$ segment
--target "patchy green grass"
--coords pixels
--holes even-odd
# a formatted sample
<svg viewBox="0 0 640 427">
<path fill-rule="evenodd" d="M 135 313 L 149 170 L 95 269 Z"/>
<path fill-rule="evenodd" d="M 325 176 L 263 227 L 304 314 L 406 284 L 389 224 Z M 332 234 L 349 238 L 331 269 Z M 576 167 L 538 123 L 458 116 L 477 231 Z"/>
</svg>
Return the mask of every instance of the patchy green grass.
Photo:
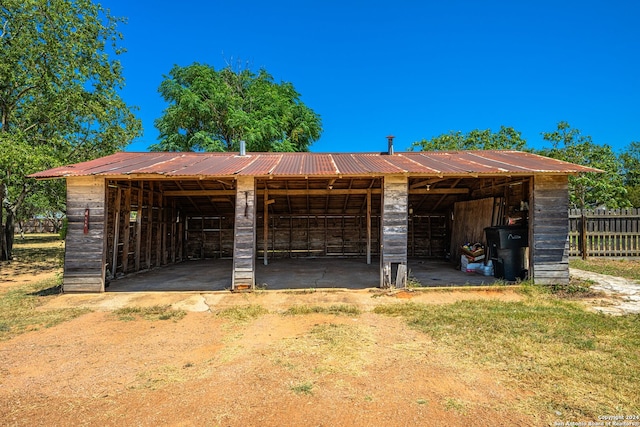
<svg viewBox="0 0 640 427">
<path fill-rule="evenodd" d="M 304 315 L 317 313 L 338 315 L 357 316 L 363 312 L 356 306 L 352 305 L 340 304 L 342 305 L 332 305 L 327 307 L 319 306 L 300 305 L 292 306 L 282 313 L 285 315 Z"/>
<path fill-rule="evenodd" d="M 309 382 L 302 382 L 304 383 L 295 384 L 290 387 L 291 391 L 295 392 L 293 393 L 299 394 L 312 395 L 313 393 L 312 388 L 313 390 L 313 383 Z"/>
<path fill-rule="evenodd" d="M 505 375 L 514 382 L 515 389 L 527 390 L 532 393 L 527 409 L 532 413 L 562 414 L 565 420 L 596 419 L 598 415 L 613 413 L 640 414 L 640 396 L 637 391 L 640 378 L 640 316 L 632 315 L 615 317 L 585 311 L 580 305 L 539 293 L 519 302 L 479 301 L 463 301 L 448 305 L 422 305 L 413 303 L 379 306 L 374 311 L 379 314 L 403 317 L 413 327 L 429 335 L 443 350 L 471 363 Z M 458 411 L 458 406 L 451 403 L 451 409 Z"/>
<path fill-rule="evenodd" d="M 171 305 L 154 305 L 156 306 L 144 307 L 124 307 L 113 311 L 112 314 L 122 321 L 133 321 L 141 318 L 147 320 L 155 321 L 156 320 L 180 320 L 186 315 L 186 311 L 182 310 L 176 310 L 172 309 Z"/>
<path fill-rule="evenodd" d="M 640 260 L 613 259 L 607 258 L 591 258 L 584 260 L 578 258 L 574 259 L 570 259 L 569 264 L 571 268 L 574 268 L 613 276 L 622 277 L 633 280 L 640 280 Z"/>
<path fill-rule="evenodd" d="M 15 274 L 35 274 L 48 271 L 52 271 L 62 267 L 64 258 L 64 242 L 58 234 L 25 234 L 25 239 L 16 236 L 13 248 L 11 266 L 14 270 Z"/>
<path fill-rule="evenodd" d="M 23 333 L 43 328 L 51 327 L 72 319 L 90 311 L 86 309 L 62 309 L 42 311 L 36 309 L 60 293 L 61 283 L 60 277 L 32 284 L 13 288 L 0 294 L 0 340 L 6 340 Z"/>
<path fill-rule="evenodd" d="M 258 305 L 247 305 L 243 306 L 237 306 L 224 309 L 216 313 L 218 316 L 237 322 L 246 322 L 257 318 L 265 314 L 268 314 L 268 310 L 262 306 Z"/>
</svg>

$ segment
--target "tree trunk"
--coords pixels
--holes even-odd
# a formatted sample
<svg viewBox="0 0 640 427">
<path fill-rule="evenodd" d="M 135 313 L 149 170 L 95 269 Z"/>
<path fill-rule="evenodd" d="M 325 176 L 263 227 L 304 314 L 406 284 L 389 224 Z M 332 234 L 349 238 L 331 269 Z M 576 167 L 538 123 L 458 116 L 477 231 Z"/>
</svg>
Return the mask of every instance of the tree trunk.
<svg viewBox="0 0 640 427">
<path fill-rule="evenodd" d="M 15 203 L 10 203 L 8 199 L 8 191 L 6 185 L 0 185 L 0 196 L 2 196 L 2 205 L 6 214 L 4 224 L 0 224 L 0 240 L 2 240 L 0 244 L 0 261 L 8 261 L 12 259 L 12 253 L 14 238 L 16 213 L 24 200 L 28 192 L 28 186 L 24 183 L 22 190 Z"/>
<path fill-rule="evenodd" d="M 6 236 L 5 227 L 4 217 L 4 212 L 6 193 L 6 186 L 0 182 L 0 261 L 6 261 L 10 259 L 9 254 Z"/>
<path fill-rule="evenodd" d="M 6 212 L 7 213 L 5 222 L 4 227 L 6 249 L 5 254 L 7 258 L 3 260 L 12 260 L 12 252 L 14 240 L 15 226 L 15 215 L 12 209 L 7 209 Z"/>
</svg>

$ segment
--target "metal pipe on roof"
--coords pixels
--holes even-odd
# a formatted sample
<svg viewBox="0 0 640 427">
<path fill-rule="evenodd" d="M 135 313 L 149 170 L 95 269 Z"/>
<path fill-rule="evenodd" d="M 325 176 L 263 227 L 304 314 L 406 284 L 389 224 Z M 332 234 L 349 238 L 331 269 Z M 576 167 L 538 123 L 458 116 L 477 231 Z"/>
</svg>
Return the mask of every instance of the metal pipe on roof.
<svg viewBox="0 0 640 427">
<path fill-rule="evenodd" d="M 246 144 L 244 140 L 241 140 L 240 143 L 240 151 L 239 155 L 242 156 L 246 156 Z"/>
<path fill-rule="evenodd" d="M 392 135 L 388 135 L 390 136 L 387 136 L 388 142 L 388 153 L 389 155 L 393 155 L 394 154 L 393 139 L 396 137 Z"/>
</svg>

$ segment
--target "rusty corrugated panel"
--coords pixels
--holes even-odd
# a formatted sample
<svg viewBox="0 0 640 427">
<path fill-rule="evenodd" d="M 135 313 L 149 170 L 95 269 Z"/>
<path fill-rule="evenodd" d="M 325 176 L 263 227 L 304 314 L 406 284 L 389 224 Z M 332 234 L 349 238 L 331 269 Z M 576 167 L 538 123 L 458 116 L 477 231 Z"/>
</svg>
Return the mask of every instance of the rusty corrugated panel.
<svg viewBox="0 0 640 427">
<path fill-rule="evenodd" d="M 416 162 L 429 169 L 435 171 L 434 173 L 440 174 L 445 173 L 463 173 L 468 171 L 464 166 L 458 164 L 456 160 L 457 153 L 447 152 L 416 152 L 411 154 L 411 159 Z"/>
<path fill-rule="evenodd" d="M 282 156 L 279 154 L 264 153 L 262 154 L 251 154 L 248 156 L 251 160 L 251 162 L 241 169 L 235 172 L 239 175 L 252 176 L 263 176 L 271 174 L 273 170 L 281 160 Z"/>
<path fill-rule="evenodd" d="M 502 172 L 509 173 L 523 172 L 522 173 L 531 172 L 527 168 L 519 165 L 515 162 L 505 162 L 495 156 L 496 151 L 471 151 L 467 152 L 464 152 L 464 157 L 470 164 L 477 165 L 476 168 L 480 169 L 479 165 L 484 169 L 477 171 L 487 173 L 493 172 L 498 173 Z"/>
<path fill-rule="evenodd" d="M 162 153 L 167 155 L 154 161 L 131 170 L 131 173 L 148 174 L 153 174 L 172 175 L 178 173 L 182 170 L 205 160 L 207 156 L 203 156 L 202 153 Z"/>
<path fill-rule="evenodd" d="M 437 161 L 442 162 L 442 173 L 457 173 L 488 174 L 493 173 L 493 174 L 522 172 L 522 170 L 515 168 L 510 170 L 505 168 L 505 165 L 498 162 L 490 161 L 483 157 L 474 155 L 473 152 L 463 151 L 450 151 L 452 152 L 427 153 L 423 153 L 423 157 L 428 157 L 432 161 Z"/>
<path fill-rule="evenodd" d="M 271 173 L 274 175 L 282 176 L 286 176 L 301 175 L 302 173 L 304 158 L 304 153 L 280 153 L 281 159 Z"/>
<path fill-rule="evenodd" d="M 560 172 L 564 173 L 591 172 L 595 170 L 588 167 L 570 163 L 559 160 L 546 157 L 531 153 L 511 151 L 478 151 L 473 154 L 500 162 L 509 165 L 509 169 L 518 168 L 531 172 Z"/>
<path fill-rule="evenodd" d="M 329 154 L 307 153 L 313 155 L 304 155 L 304 162 L 302 170 L 302 174 L 307 175 L 333 175 L 337 174 L 337 170 L 332 160 L 332 156 Z"/>
<path fill-rule="evenodd" d="M 233 175 L 242 170 L 249 165 L 255 160 L 255 157 L 233 155 L 222 162 L 217 159 L 213 159 L 208 162 L 209 167 L 201 172 L 202 175 L 225 176 Z"/>
<path fill-rule="evenodd" d="M 395 166 L 408 172 L 409 173 L 433 173 L 434 170 L 424 165 L 419 162 L 414 161 L 413 153 L 397 153 L 394 155 L 387 155 L 381 157 Z"/>
<path fill-rule="evenodd" d="M 141 165 L 147 164 L 172 153 L 132 153 L 120 152 L 111 155 L 89 161 L 56 168 L 45 171 L 32 175 L 32 177 L 41 178 L 47 178 L 69 176 L 83 176 L 112 173 L 117 174 L 124 174 L 131 173 L 132 170 Z"/>
<path fill-rule="evenodd" d="M 90 174 L 100 175 L 109 174 L 128 174 L 137 173 L 138 170 L 160 162 L 164 162 L 173 157 L 176 153 L 122 153 L 123 155 L 120 161 L 106 164 L 102 167 L 97 167 L 86 171 Z"/>
<path fill-rule="evenodd" d="M 367 173 L 404 173 L 406 170 L 393 164 L 385 159 L 392 156 L 376 154 L 358 153 L 354 153 L 353 156 L 367 171 Z"/>
<path fill-rule="evenodd" d="M 363 175 L 405 173 L 428 174 L 464 174 L 559 173 L 593 172 L 598 170 L 529 153 L 514 151 L 491 151 L 417 152 L 399 153 L 392 155 L 377 153 L 344 153 L 334 154 L 312 153 L 255 153 L 243 156 L 232 153 L 118 153 L 90 161 L 52 169 L 31 175 L 36 178 L 51 178 L 68 176 L 103 175 L 159 174 L 171 176 L 232 176 L 236 174 L 261 176 L 270 175 L 287 176 L 322 175 Z"/>
<path fill-rule="evenodd" d="M 368 173 L 368 169 L 357 161 L 353 154 L 345 153 L 339 153 L 337 154 L 332 154 L 332 158 L 339 174 L 348 175 L 362 175 Z"/>
</svg>

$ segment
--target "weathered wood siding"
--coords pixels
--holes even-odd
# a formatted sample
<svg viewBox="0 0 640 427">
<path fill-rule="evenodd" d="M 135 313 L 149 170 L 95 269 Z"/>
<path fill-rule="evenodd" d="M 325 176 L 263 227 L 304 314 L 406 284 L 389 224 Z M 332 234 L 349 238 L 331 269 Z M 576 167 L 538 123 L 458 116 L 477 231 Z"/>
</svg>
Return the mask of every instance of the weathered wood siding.
<svg viewBox="0 0 640 427">
<path fill-rule="evenodd" d="M 96 177 L 68 177 L 67 182 L 67 207 L 68 229 L 66 239 L 63 284 L 63 292 L 104 292 L 105 274 L 104 270 L 106 253 L 105 240 L 105 179 Z M 85 215 L 88 209 L 88 228 L 85 229 Z"/>
<path fill-rule="evenodd" d="M 286 258 L 328 256 L 349 257 L 364 257 L 367 253 L 367 215 L 331 215 L 321 214 L 319 215 L 269 215 L 268 246 L 268 258 Z M 257 244 L 259 256 L 264 256 L 264 229 L 262 217 L 257 220 Z M 379 247 L 378 241 L 379 229 L 379 217 L 374 217 L 372 222 L 373 248 Z M 373 251 L 374 255 L 377 255 L 377 251 Z"/>
<path fill-rule="evenodd" d="M 185 258 L 184 224 L 186 220 L 176 205 L 175 201 L 168 202 L 162 195 L 161 184 L 151 181 L 111 181 L 107 183 L 106 245 L 107 249 L 106 268 L 107 279 L 121 277 L 128 274 L 147 270 L 171 263 L 180 262 Z"/>
<path fill-rule="evenodd" d="M 425 214 L 423 215 L 410 215 L 409 220 L 408 254 L 410 257 L 431 258 L 444 258 L 447 246 L 444 241 L 448 237 L 447 228 L 447 216 L 439 214 Z"/>
<path fill-rule="evenodd" d="M 530 221 L 532 225 L 530 232 L 530 244 L 532 275 L 534 282 L 540 284 L 565 284 L 569 282 L 569 269 L 568 260 L 569 256 L 568 185 L 568 179 L 567 175 L 561 176 L 539 175 L 534 178 L 532 208 Z"/>
<path fill-rule="evenodd" d="M 256 236 L 255 220 L 256 216 L 256 195 L 254 177 L 239 176 L 237 180 L 237 185 L 235 213 L 234 238 L 233 265 L 233 277 L 232 286 L 234 290 L 251 289 L 255 286 L 255 268 Z"/>
<path fill-rule="evenodd" d="M 187 218 L 186 245 L 186 254 L 188 259 L 210 259 L 231 258 L 233 255 L 234 217 L 230 216 L 195 216 Z"/>
<path fill-rule="evenodd" d="M 382 231 L 381 242 L 381 287 L 388 287 L 393 286 L 404 287 L 406 283 L 406 277 L 408 222 L 408 177 L 391 175 L 385 177 L 383 183 L 383 194 L 381 227 Z"/>
<path fill-rule="evenodd" d="M 451 261 L 454 265 L 458 265 L 460 261 L 461 252 L 460 248 L 462 244 L 469 243 L 486 242 L 484 229 L 493 225 L 493 214 L 497 207 L 495 205 L 496 199 L 492 198 L 486 198 L 455 203 L 454 210 L 451 238 Z"/>
</svg>

